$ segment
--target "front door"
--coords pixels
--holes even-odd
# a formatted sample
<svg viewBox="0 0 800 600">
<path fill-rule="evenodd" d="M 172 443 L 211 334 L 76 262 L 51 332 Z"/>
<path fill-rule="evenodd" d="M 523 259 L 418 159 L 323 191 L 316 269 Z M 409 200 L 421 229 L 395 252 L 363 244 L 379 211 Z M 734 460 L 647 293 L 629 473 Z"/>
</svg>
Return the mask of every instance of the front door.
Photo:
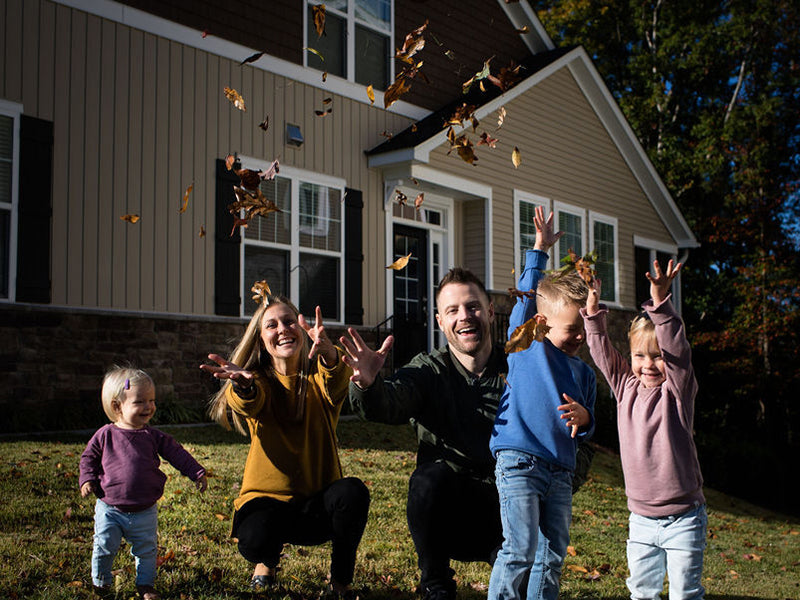
<svg viewBox="0 0 800 600">
<path fill-rule="evenodd" d="M 393 308 L 394 348 L 394 366 L 399 367 L 407 363 L 413 356 L 428 349 L 428 292 L 429 288 L 428 267 L 428 230 L 402 225 L 394 224 L 393 261 L 401 257 L 411 254 L 408 264 L 404 269 L 393 271 L 394 304 Z"/>
</svg>

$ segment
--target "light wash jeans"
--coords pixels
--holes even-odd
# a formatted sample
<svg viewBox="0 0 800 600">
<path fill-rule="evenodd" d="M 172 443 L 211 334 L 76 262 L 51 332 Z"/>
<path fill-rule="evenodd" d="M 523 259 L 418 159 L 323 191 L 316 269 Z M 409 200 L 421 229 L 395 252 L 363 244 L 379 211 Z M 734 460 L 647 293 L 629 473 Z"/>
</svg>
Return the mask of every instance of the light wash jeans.
<svg viewBox="0 0 800 600">
<path fill-rule="evenodd" d="M 95 506 L 95 528 L 92 561 L 92 579 L 94 585 L 104 587 L 113 585 L 114 579 L 111 572 L 114 559 L 120 547 L 123 535 L 131 546 L 130 553 L 135 557 L 136 575 L 136 585 L 153 585 L 155 580 L 157 552 L 157 505 L 140 512 L 130 513 L 124 512 L 98 499 Z"/>
<path fill-rule="evenodd" d="M 488 600 L 526 599 L 531 600 L 557 600 L 562 567 L 568 543 L 572 506 L 572 472 L 524 452 L 512 450 L 498 451 L 495 473 L 500 503 L 504 540 L 493 567 L 488 592 Z"/>
<path fill-rule="evenodd" d="M 633 600 L 657 600 L 663 588 L 665 573 L 669 581 L 669 600 L 701 600 L 704 596 L 704 589 L 701 583 L 704 551 L 706 544 L 707 514 L 705 505 L 700 505 L 684 513 L 667 517 L 653 518 L 631 513 L 629 520 L 629 538 L 627 542 L 627 553 L 630 576 L 626 582 Z"/>
</svg>

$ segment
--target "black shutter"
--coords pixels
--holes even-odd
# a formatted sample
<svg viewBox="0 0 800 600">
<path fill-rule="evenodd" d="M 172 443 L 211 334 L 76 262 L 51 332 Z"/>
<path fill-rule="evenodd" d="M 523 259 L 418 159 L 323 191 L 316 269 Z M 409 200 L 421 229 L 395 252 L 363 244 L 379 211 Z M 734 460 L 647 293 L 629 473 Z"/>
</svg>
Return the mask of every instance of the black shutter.
<svg viewBox="0 0 800 600">
<path fill-rule="evenodd" d="M 363 262 L 362 243 L 362 211 L 363 207 L 362 192 L 358 190 L 345 188 L 345 240 L 344 257 L 345 303 L 345 323 L 352 325 L 363 325 L 362 288 L 362 266 Z"/>
<path fill-rule="evenodd" d="M 238 227 L 232 236 L 230 235 L 233 224 L 233 217 L 226 207 L 236 200 L 232 187 L 239 184 L 239 179 L 233 171 L 227 170 L 224 159 L 216 159 L 216 168 L 215 235 L 215 314 L 230 316 L 240 316 L 240 249 L 241 239 Z"/>
<path fill-rule="evenodd" d="M 19 201 L 16 290 L 16 300 L 22 302 L 51 303 L 51 228 L 52 206 L 53 122 L 22 115 L 20 125 Z"/>
</svg>

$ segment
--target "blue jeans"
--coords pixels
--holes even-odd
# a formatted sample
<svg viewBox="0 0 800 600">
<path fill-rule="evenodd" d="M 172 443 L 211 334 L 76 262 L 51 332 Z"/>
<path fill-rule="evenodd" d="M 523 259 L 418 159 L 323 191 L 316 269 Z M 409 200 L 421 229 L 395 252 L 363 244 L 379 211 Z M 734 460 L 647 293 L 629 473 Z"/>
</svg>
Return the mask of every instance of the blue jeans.
<svg viewBox="0 0 800 600">
<path fill-rule="evenodd" d="M 157 506 L 155 505 L 143 511 L 131 513 L 124 512 L 98 499 L 95 506 L 95 528 L 92 561 L 92 579 L 94 585 L 104 587 L 113 585 L 114 581 L 111 571 L 114 559 L 119 549 L 123 535 L 131 547 L 130 552 L 135 557 L 136 575 L 136 585 L 153 585 L 155 580 L 157 552 Z"/>
<path fill-rule="evenodd" d="M 557 600 L 561 571 L 569 539 L 572 504 L 572 472 L 524 452 L 512 450 L 498 451 L 495 473 L 500 503 L 504 540 L 493 567 L 488 592 L 488 600 L 507 600 L 525 598 L 529 600 Z"/>
<path fill-rule="evenodd" d="M 704 589 L 701 583 L 704 550 L 706 546 L 707 515 L 705 505 L 700 505 L 684 513 L 667 517 L 653 518 L 631 513 L 629 521 L 629 538 L 627 542 L 627 552 L 630 575 L 626 582 L 633 600 L 657 600 L 663 588 L 664 576 L 669 578 L 669 600 L 701 600 L 704 596 Z"/>
</svg>

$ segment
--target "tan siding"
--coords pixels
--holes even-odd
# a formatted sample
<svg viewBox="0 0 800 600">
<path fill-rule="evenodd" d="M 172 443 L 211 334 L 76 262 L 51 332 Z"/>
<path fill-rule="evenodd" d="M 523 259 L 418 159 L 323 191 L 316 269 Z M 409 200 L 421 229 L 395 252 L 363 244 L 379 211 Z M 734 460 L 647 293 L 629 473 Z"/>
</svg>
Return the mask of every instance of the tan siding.
<svg viewBox="0 0 800 600">
<path fill-rule="evenodd" d="M 38 37 L 40 4 L 36 2 L 26 2 L 23 7 L 22 30 L 22 51 L 21 58 L 22 64 L 21 93 L 23 106 L 28 110 L 35 112 L 37 111 L 36 79 L 29 75 L 38 72 L 39 62 L 39 48 Z"/>
<path fill-rule="evenodd" d="M 109 75 L 101 71 L 101 51 L 102 47 L 101 22 L 99 18 L 89 15 L 86 19 L 86 80 L 80 91 L 84 95 L 83 108 L 85 123 L 83 148 L 81 153 L 73 156 L 80 156 L 81 160 L 74 165 L 83 171 L 82 178 L 84 182 L 83 199 L 84 216 L 82 220 L 80 238 L 82 245 L 84 275 L 82 293 L 82 303 L 90 305 L 98 305 L 98 253 L 99 226 L 98 217 L 98 165 L 106 165 L 114 157 L 113 153 L 103 156 L 99 154 L 100 130 L 100 99 L 101 89 L 108 83 L 102 78 Z M 113 79 L 113 71 L 109 74 Z"/>
<path fill-rule="evenodd" d="M 4 55 L 6 70 L 2 92 L 5 99 L 17 102 L 22 102 L 22 59 L 23 53 L 22 30 L 22 0 L 7 0 L 5 8 L 5 34 Z"/>
<path fill-rule="evenodd" d="M 463 240 L 464 257 L 461 265 L 469 269 L 484 281 L 486 280 L 485 223 L 484 200 L 472 200 L 463 202 Z"/>
<path fill-rule="evenodd" d="M 140 32 L 115 25 L 120 37 L 115 61 L 120 65 L 115 83 L 117 89 L 125 84 L 124 74 L 128 73 L 127 111 L 117 111 L 117 130 L 126 134 L 127 152 L 121 152 L 127 167 L 127 189 L 129 198 L 144 200 L 142 174 L 144 133 L 149 117 L 145 112 L 144 87 L 151 87 L 144 55 L 144 35 Z M 152 300 L 152 243 L 146 239 L 146 231 L 129 229 L 125 233 L 131 235 L 126 247 L 131 250 L 123 252 L 124 245 L 109 244 L 113 249 L 112 275 L 113 280 L 108 287 L 112 295 L 111 306 L 115 306 L 114 299 L 141 307 L 144 296 Z M 111 227 L 115 227 L 119 217 L 113 213 L 108 216 Z M 121 42 L 127 39 L 127 45 Z"/>
<path fill-rule="evenodd" d="M 147 215 L 151 222 L 148 227 L 141 227 L 138 231 L 133 229 L 130 233 L 138 235 L 131 242 L 139 241 L 141 253 L 139 261 L 140 279 L 139 303 L 142 310 L 154 310 L 156 303 L 156 290 L 160 283 L 156 281 L 154 272 L 156 268 L 156 245 L 154 213 L 156 202 L 155 166 L 158 159 L 157 152 L 157 128 L 146 124 L 156 124 L 157 97 L 156 72 L 158 62 L 157 49 L 157 38 L 149 34 L 141 34 L 143 79 L 149 83 L 141 85 L 142 102 L 141 127 L 141 169 L 139 176 L 141 183 L 141 194 L 139 198 L 131 197 L 127 202 L 140 210 L 142 215 Z M 115 255 L 125 256 L 125 236 L 119 235 L 120 244 L 115 244 Z M 125 297 L 118 298 L 115 292 L 115 306 L 124 303 Z M 132 290 L 128 297 L 134 297 L 136 291 Z"/>
<path fill-rule="evenodd" d="M 55 52 L 55 24 L 56 6 L 51 3 L 41 3 L 40 20 L 40 30 L 37 34 L 39 38 L 39 55 L 36 111 L 39 117 L 46 120 L 53 120 L 54 100 L 53 85 L 56 61 Z M 0 64 L 2 64 L 2 58 L 0 58 Z"/>
</svg>

